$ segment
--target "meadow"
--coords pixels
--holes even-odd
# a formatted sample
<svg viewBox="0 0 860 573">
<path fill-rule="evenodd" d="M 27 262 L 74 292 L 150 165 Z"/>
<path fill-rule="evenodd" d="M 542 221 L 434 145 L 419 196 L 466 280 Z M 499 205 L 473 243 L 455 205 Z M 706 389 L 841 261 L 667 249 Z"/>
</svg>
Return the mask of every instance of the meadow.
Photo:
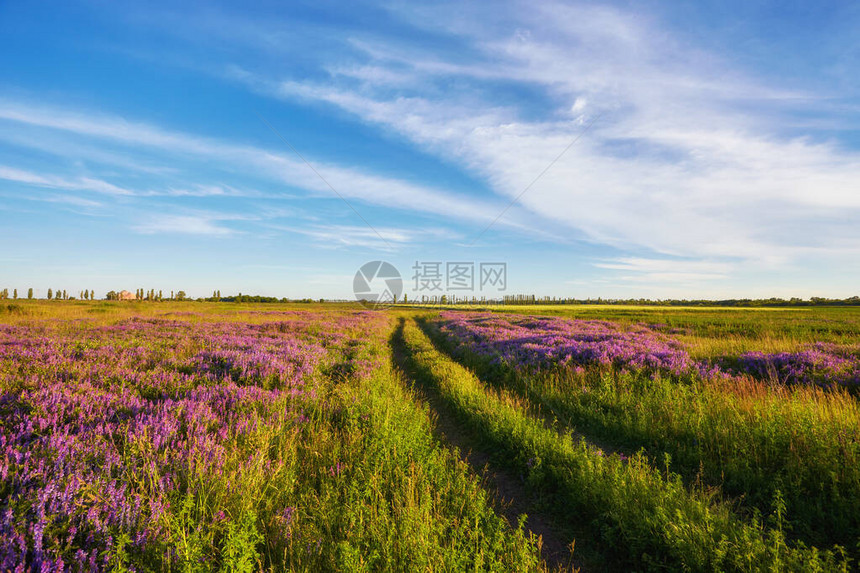
<svg viewBox="0 0 860 573">
<path fill-rule="evenodd" d="M 0 306 L 0 571 L 852 571 L 860 554 L 860 310 L 852 308 L 745 309 L 566 306 L 527 306 L 474 309 L 405 307 L 372 312 L 350 304 L 141 303 L 90 301 L 18 301 Z"/>
</svg>

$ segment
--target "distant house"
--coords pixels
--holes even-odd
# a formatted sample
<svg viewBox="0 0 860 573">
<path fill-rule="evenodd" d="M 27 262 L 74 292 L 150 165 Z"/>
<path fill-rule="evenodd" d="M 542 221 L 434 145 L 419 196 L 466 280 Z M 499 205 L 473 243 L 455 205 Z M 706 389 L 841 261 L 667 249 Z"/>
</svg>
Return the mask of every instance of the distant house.
<svg viewBox="0 0 860 573">
<path fill-rule="evenodd" d="M 125 301 L 131 300 L 135 300 L 137 299 L 136 295 L 126 290 L 122 290 L 118 295 L 118 300 Z"/>
</svg>

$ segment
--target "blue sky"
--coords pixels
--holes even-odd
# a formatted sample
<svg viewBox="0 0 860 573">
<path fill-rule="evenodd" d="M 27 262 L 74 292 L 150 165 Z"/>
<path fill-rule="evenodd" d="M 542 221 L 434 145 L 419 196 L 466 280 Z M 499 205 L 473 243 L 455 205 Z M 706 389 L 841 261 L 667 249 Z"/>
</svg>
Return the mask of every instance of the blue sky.
<svg viewBox="0 0 860 573">
<path fill-rule="evenodd" d="M 401 270 L 409 293 L 414 262 L 507 262 L 509 293 L 586 297 L 678 297 L 853 296 L 860 285 L 860 47 L 856 39 L 860 13 L 857 3 L 765 2 L 510 2 L 299 2 L 254 4 L 6 1 L 0 7 L 0 287 L 43 294 L 50 288 L 70 291 L 151 288 L 207 295 L 214 290 L 296 297 L 351 297 L 353 273 L 367 260 L 388 259 Z M 530 188 L 484 234 L 480 232 L 534 181 Z"/>
</svg>

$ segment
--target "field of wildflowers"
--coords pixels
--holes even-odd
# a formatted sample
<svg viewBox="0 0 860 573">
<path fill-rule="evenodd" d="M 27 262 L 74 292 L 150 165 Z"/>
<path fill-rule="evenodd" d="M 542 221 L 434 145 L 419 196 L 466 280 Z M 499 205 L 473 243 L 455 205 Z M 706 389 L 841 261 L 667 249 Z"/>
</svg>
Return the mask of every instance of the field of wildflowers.
<svg viewBox="0 0 860 573">
<path fill-rule="evenodd" d="M 516 312 L 432 312 L 421 308 L 368 311 L 349 305 L 23 303 L 0 319 L 0 571 L 501 571 L 582 570 L 799 571 L 853 571 L 860 539 L 860 408 L 857 403 L 859 321 L 851 313 L 796 314 L 590 309 L 582 317 L 562 308 L 520 309 Z M 515 475 L 514 495 L 525 497 L 564 544 L 576 542 L 578 556 L 549 559 L 525 519 L 508 519 L 490 482 L 437 432 L 441 413 L 494 468 Z"/>
<path fill-rule="evenodd" d="M 823 547 L 837 543 L 853 549 L 860 538 L 860 410 L 852 390 L 859 363 L 856 349 L 846 345 L 820 344 L 815 349 L 771 354 L 747 352 L 732 360 L 724 357 L 692 359 L 682 342 L 665 333 L 665 328 L 651 328 L 639 322 L 624 324 L 545 317 L 475 313 L 444 312 L 426 328 L 450 354 L 480 374 L 484 380 L 515 393 L 565 427 L 596 438 L 612 447 L 645 453 L 656 465 L 666 464 L 690 485 L 709 485 L 751 518 L 774 513 L 776 505 L 792 537 Z"/>
<path fill-rule="evenodd" d="M 193 315 L 124 318 L 117 321 L 43 320 L 0 326 L 0 493 L 0 571 L 186 570 L 197 571 L 428 569 L 539 570 L 535 541 L 494 514 L 489 496 L 456 456 L 433 441 L 428 414 L 410 400 L 388 364 L 387 343 L 391 320 L 380 312 L 284 312 L 243 318 Z"/>
</svg>

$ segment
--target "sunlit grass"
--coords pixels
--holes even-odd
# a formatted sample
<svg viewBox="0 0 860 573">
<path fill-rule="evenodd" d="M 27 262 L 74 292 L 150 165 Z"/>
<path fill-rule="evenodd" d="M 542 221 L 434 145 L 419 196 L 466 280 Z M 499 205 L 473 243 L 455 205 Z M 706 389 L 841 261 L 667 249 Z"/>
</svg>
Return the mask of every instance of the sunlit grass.
<svg viewBox="0 0 860 573">
<path fill-rule="evenodd" d="M 630 560 L 631 566 L 657 570 L 726 571 L 757 571 L 771 568 L 782 571 L 840 570 L 841 559 L 832 554 L 799 544 L 787 544 L 782 527 L 784 507 L 780 492 L 775 494 L 770 527 L 764 527 L 758 515 L 743 519 L 735 514 L 730 505 L 719 502 L 707 489 L 685 487 L 678 476 L 653 465 L 647 456 L 609 456 L 569 434 L 546 427 L 542 421 L 528 414 L 529 407 L 525 399 L 503 390 L 492 390 L 481 383 L 471 372 L 438 351 L 412 321 L 405 321 L 402 333 L 415 375 L 424 383 L 434 388 L 458 415 L 497 452 L 496 460 L 523 473 L 527 483 L 548 496 L 551 504 L 572 520 L 593 520 L 594 535 Z"/>
</svg>

